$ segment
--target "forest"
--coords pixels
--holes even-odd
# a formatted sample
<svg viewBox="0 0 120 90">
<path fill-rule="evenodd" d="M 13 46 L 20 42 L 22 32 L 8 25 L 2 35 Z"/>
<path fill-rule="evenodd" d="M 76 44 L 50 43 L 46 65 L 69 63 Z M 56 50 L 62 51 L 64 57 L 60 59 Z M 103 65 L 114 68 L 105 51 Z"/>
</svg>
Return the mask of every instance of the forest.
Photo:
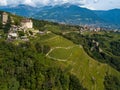
<svg viewBox="0 0 120 90">
<path fill-rule="evenodd" d="M 54 61 L 47 59 L 46 60 L 45 53 L 47 53 L 50 48 L 49 46 L 42 46 L 38 43 L 33 44 L 29 42 L 23 43 L 17 46 L 11 43 L 6 42 L 4 41 L 0 41 L 0 80 L 0 90 L 55 90 L 53 89 L 62 90 L 85 90 L 81 84 L 79 80 L 76 76 L 71 74 L 68 72 L 64 72 L 64 69 L 61 68 L 56 65 L 57 66 L 53 66 Z M 44 47 L 44 49 L 42 48 Z"/>
</svg>

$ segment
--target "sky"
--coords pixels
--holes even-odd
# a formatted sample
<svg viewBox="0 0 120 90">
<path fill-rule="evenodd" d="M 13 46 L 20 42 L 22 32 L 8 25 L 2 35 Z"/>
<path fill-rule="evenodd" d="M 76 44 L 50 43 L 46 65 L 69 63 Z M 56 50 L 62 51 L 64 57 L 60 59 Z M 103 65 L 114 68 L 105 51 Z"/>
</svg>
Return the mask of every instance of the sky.
<svg viewBox="0 0 120 90">
<path fill-rule="evenodd" d="M 105 10 L 117 8 L 120 8 L 120 0 L 0 0 L 0 6 L 8 6 L 6 5 L 15 6 L 20 4 L 24 4 L 36 7 L 42 6 L 53 5 L 60 5 L 66 3 L 76 4 L 82 7 L 88 8 L 94 10 Z"/>
</svg>

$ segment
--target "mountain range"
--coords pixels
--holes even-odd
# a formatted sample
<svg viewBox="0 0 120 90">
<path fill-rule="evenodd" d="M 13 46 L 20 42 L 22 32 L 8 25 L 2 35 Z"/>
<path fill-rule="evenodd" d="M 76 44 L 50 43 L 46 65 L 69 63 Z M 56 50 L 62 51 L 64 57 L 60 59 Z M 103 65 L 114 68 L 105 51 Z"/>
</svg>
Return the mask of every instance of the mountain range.
<svg viewBox="0 0 120 90">
<path fill-rule="evenodd" d="M 39 9 L 31 6 L 20 4 L 22 5 L 14 6 L 15 7 L 8 6 L 0 7 L 0 11 L 1 10 L 13 13 L 14 14 L 16 14 L 22 16 L 29 17 L 33 15 L 33 14 L 39 12 L 36 10 L 40 10 Z"/>
<path fill-rule="evenodd" d="M 67 4 L 52 6 L 36 7 L 34 7 L 26 5 L 21 5 L 23 4 L 16 6 L 12 7 L 8 6 L 4 7 L 0 7 L 0 11 L 1 10 L 13 13 L 19 15 L 27 17 L 31 17 L 36 19 L 52 21 L 57 22 L 71 24 L 79 25 L 84 24 L 90 25 L 105 26 L 103 27 L 108 26 L 106 27 L 112 26 L 116 28 L 119 28 L 120 22 L 120 9 L 114 9 L 105 11 L 95 10 L 90 10 L 86 8 L 82 8 L 82 7 L 76 5 L 72 5 L 67 3 Z"/>
<path fill-rule="evenodd" d="M 116 24 L 120 24 L 120 9 L 111 9 L 113 10 L 103 11 L 94 11 L 95 14 L 106 21 L 110 23 Z"/>
</svg>

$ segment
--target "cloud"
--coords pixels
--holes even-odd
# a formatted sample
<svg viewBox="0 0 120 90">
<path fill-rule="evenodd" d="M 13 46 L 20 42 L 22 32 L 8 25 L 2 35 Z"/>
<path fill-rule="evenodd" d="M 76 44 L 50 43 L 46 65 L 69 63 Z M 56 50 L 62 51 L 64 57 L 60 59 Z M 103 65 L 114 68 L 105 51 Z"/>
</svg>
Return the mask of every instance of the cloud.
<svg viewBox="0 0 120 90">
<path fill-rule="evenodd" d="M 6 6 L 7 5 L 7 1 L 5 0 L 1 0 L 0 2 L 0 6 Z"/>
<path fill-rule="evenodd" d="M 0 0 L 0 6 L 8 5 L 12 5 L 25 4 L 33 6 L 37 5 L 35 6 L 42 5 L 54 5 L 67 3 L 76 4 L 85 4 L 87 0 Z"/>
<path fill-rule="evenodd" d="M 94 3 L 98 3 L 100 1 L 98 0 L 94 0 Z"/>
<path fill-rule="evenodd" d="M 90 2 L 84 5 L 84 7 L 95 10 L 107 10 L 115 8 L 120 8 L 120 1 L 118 0 L 94 0 L 94 2 Z M 90 0 L 90 1 L 91 1 L 92 0 Z"/>
<path fill-rule="evenodd" d="M 36 6 L 37 5 L 33 2 L 35 1 L 30 0 L 26 0 L 22 3 L 24 4 L 32 6 Z"/>
<path fill-rule="evenodd" d="M 0 0 L 0 6 L 4 6 L 8 5 L 15 6 L 20 4 L 24 4 L 32 6 L 41 7 L 39 6 L 54 5 L 60 5 L 65 3 L 76 4 L 80 6 L 85 7 L 91 9 L 97 9 L 102 10 L 116 8 L 120 8 L 120 0 Z"/>
<path fill-rule="evenodd" d="M 66 3 L 77 4 L 82 4 L 86 2 L 86 0 L 31 0 L 34 1 L 34 2 L 37 6 L 38 4 L 41 5 L 58 5 Z"/>
</svg>

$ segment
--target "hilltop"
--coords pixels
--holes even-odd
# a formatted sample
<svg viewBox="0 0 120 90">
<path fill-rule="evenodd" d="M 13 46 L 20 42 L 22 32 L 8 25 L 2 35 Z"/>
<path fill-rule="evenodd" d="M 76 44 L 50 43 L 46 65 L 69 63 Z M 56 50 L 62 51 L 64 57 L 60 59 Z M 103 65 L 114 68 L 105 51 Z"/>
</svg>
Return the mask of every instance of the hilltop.
<svg viewBox="0 0 120 90">
<path fill-rule="evenodd" d="M 44 21 L 41 21 L 29 18 L 33 23 L 33 29 L 25 28 L 28 32 L 30 29 L 33 33 L 36 29 L 40 32 L 34 35 L 27 35 L 32 32 L 22 33 L 28 36 L 29 41 L 24 41 L 20 39 L 14 39 L 10 42 L 6 39 L 12 24 L 16 26 L 20 26 L 21 21 L 26 18 L 7 13 L 14 21 L 14 23 L 7 23 L 11 26 L 7 28 L 8 32 L 3 26 L 0 30 L 2 35 L 0 39 L 0 63 L 1 61 L 0 68 L 0 90 L 8 89 L 13 90 L 13 89 L 18 90 L 50 90 L 87 90 L 92 90 L 90 89 L 99 90 L 105 90 L 103 89 L 110 90 L 108 89 L 114 90 L 118 90 L 120 85 L 120 80 L 119 55 L 119 51 L 120 39 L 118 31 L 112 32 L 114 31 L 109 31 L 97 29 L 89 30 L 89 27 L 75 26 Z"/>
</svg>

